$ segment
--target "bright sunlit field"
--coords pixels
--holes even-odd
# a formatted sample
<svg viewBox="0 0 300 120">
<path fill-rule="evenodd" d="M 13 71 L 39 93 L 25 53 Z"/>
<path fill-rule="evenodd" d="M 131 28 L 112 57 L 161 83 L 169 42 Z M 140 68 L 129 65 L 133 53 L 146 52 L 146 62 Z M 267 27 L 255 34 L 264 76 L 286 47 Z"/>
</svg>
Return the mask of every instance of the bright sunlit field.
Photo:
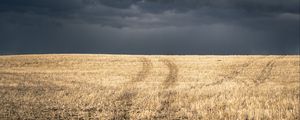
<svg viewBox="0 0 300 120">
<path fill-rule="evenodd" d="M 134 120 L 155 119 L 272 119 L 288 119 L 286 120 L 300 119 L 300 60 L 299 56 L 166 56 L 120 55 L 21 55 L 17 56 L 0 56 L 0 119 L 110 119 L 117 120 L 130 119 Z"/>
</svg>

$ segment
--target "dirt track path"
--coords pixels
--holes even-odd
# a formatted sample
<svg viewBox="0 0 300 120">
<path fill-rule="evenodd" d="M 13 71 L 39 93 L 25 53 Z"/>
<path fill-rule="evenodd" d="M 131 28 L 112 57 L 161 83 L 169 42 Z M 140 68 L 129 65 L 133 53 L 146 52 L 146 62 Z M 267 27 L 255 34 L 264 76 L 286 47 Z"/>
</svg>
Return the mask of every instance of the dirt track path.
<svg viewBox="0 0 300 120">
<path fill-rule="evenodd" d="M 258 59 L 253 59 L 249 61 L 238 66 L 239 69 L 233 71 L 220 80 L 217 81 L 209 84 L 204 85 L 201 87 L 206 87 L 210 86 L 219 85 L 226 81 L 227 80 L 233 80 L 241 74 L 239 73 L 241 73 L 250 66 L 250 65 L 255 63 L 255 61 L 256 61 L 261 58 L 256 58 Z M 246 85 L 248 84 L 244 81 L 235 81 L 237 82 L 241 82 Z"/>
<path fill-rule="evenodd" d="M 178 73 L 178 69 L 177 65 L 170 60 L 166 59 L 162 60 L 161 60 L 168 68 L 169 72 L 167 77 L 163 83 L 162 86 L 163 84 L 164 89 L 167 89 L 175 85 L 176 81 L 177 81 Z"/>
<path fill-rule="evenodd" d="M 142 70 L 138 72 L 138 73 L 135 78 L 134 78 L 129 82 L 132 83 L 139 82 L 144 80 L 149 74 L 151 69 L 152 69 L 152 65 L 151 60 L 150 60 L 146 58 L 141 58 L 140 61 L 142 64 Z M 129 85 L 131 85 L 130 83 Z"/>
<path fill-rule="evenodd" d="M 263 83 L 270 77 L 272 70 L 275 66 L 276 61 L 282 58 L 284 56 L 276 58 L 275 58 L 269 61 L 266 65 L 262 70 L 260 73 L 261 74 L 257 76 L 256 79 L 253 80 L 253 81 L 255 85 L 256 86 L 257 86 Z"/>
<path fill-rule="evenodd" d="M 169 72 L 166 78 L 163 82 L 162 85 L 163 87 L 162 92 L 159 93 L 160 99 L 160 106 L 156 113 L 154 117 L 154 119 L 171 119 L 172 115 L 173 117 L 176 111 L 174 106 L 173 105 L 176 95 L 176 91 L 172 90 L 166 90 L 173 87 L 174 87 L 177 80 L 179 70 L 176 64 L 172 61 L 167 59 L 164 59 L 160 61 L 165 64 L 168 68 Z"/>
<path fill-rule="evenodd" d="M 125 88 L 121 94 L 116 98 L 115 102 L 116 102 L 120 103 L 116 106 L 115 106 L 113 110 L 114 114 L 112 119 L 115 120 L 119 120 L 130 119 L 130 111 L 133 104 L 133 100 L 134 98 L 138 93 L 138 91 L 134 90 L 134 85 L 136 85 L 136 83 L 141 82 L 145 79 L 146 79 L 149 74 L 150 74 L 150 70 L 152 69 L 152 64 L 150 59 L 144 58 L 140 58 L 140 62 L 142 63 L 142 68 L 134 78 L 132 78 L 132 80 L 125 84 Z"/>
</svg>

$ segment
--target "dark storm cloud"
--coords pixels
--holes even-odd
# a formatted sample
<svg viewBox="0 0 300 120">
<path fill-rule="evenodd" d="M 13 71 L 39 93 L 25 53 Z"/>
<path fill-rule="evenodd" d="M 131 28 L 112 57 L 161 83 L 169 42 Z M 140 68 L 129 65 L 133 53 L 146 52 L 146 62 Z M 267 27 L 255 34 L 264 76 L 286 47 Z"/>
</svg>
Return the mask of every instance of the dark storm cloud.
<svg viewBox="0 0 300 120">
<path fill-rule="evenodd" d="M 131 6 L 133 4 L 137 4 L 143 6 L 143 8 L 147 10 L 152 11 L 171 9 L 180 10 L 188 10 L 200 8 L 205 7 L 209 7 L 233 9 L 243 10 L 251 12 L 285 12 L 298 13 L 299 9 L 299 1 L 297 0 L 287 0 L 289 1 L 275 0 L 270 1 L 268 0 L 113 0 L 115 1 L 107 0 L 99 0 L 97 1 L 105 5 L 118 8 L 127 8 Z"/>
<path fill-rule="evenodd" d="M 4 54 L 15 53 L 63 53 L 67 52 L 76 53 L 129 53 L 152 54 L 299 54 L 299 24 L 300 20 L 298 0 L 288 0 L 284 1 L 280 0 L 210 0 L 1 0 L 0 5 L 0 53 Z"/>
</svg>

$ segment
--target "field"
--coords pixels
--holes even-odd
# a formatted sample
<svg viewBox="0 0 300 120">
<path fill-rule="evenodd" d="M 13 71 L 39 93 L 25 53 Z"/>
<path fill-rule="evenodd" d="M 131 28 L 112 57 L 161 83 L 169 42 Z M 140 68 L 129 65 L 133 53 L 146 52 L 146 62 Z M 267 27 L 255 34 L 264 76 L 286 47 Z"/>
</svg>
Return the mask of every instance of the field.
<svg viewBox="0 0 300 120">
<path fill-rule="evenodd" d="M 108 55 L 77 55 L 34 55 L 0 56 L 0 119 L 110 119 L 114 120 L 131 119 L 135 120 L 140 119 L 251 119 L 288 119 L 286 120 L 300 119 L 300 56 L 179 56 Z"/>
</svg>

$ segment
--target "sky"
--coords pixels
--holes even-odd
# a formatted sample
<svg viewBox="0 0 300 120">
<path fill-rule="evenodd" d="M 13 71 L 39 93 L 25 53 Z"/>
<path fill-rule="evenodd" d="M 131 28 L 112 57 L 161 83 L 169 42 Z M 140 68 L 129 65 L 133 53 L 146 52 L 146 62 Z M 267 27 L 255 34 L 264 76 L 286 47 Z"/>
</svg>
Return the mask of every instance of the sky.
<svg viewBox="0 0 300 120">
<path fill-rule="evenodd" d="M 235 55 L 239 54 L 243 55 L 256 54 L 299 54 L 300 25 L 300 5 L 299 0 L 0 0 L 0 54 L 23 54 L 27 53 L 31 54 L 46 53 L 89 53 L 108 54 L 112 53 L 117 54 L 180 54 L 203 55 Z"/>
</svg>

